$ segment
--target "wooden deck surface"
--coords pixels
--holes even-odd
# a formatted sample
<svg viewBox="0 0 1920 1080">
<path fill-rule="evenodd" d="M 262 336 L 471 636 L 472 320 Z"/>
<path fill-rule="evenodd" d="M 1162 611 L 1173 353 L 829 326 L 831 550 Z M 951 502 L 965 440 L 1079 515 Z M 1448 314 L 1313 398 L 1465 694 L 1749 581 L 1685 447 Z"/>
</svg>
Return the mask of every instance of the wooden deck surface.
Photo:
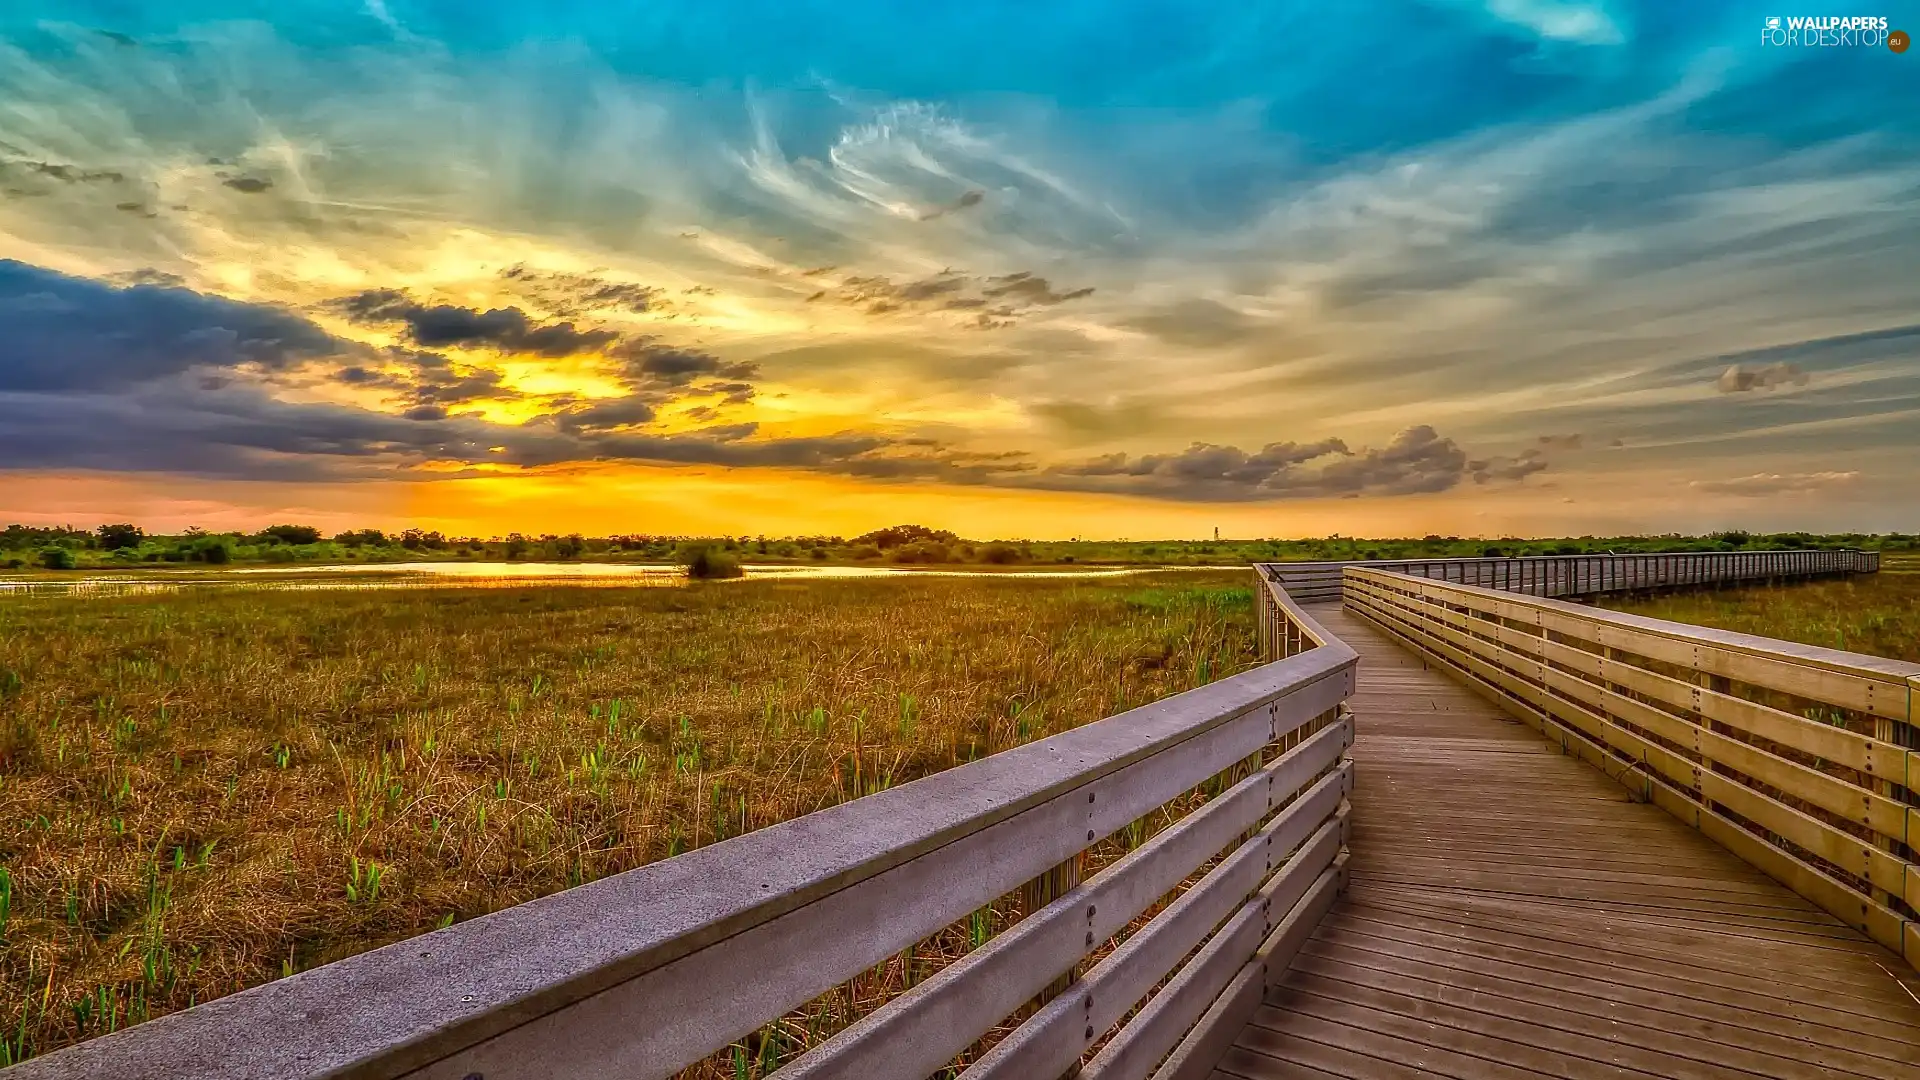
<svg viewBox="0 0 1920 1080">
<path fill-rule="evenodd" d="M 1920 980 L 1895 957 L 1654 807 L 1630 801 L 1623 788 L 1573 758 L 1340 607 L 1313 608 L 1325 627 L 1360 652 L 1351 887 L 1220 1064 L 1213 1080 L 1282 1078 L 1780 1078 L 1829 1077 L 1920 1078 Z"/>
</svg>

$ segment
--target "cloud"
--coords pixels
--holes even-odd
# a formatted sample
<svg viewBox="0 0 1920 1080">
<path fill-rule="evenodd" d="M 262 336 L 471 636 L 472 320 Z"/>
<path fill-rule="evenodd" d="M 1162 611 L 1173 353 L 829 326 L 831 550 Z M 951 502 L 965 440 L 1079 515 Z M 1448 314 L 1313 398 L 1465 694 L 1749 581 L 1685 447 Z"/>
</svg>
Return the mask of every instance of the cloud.
<svg viewBox="0 0 1920 1080">
<path fill-rule="evenodd" d="M 1143 331 L 1169 344 L 1202 348 L 1225 346 L 1243 341 L 1265 324 L 1236 309 L 1211 299 L 1195 298 L 1174 303 L 1124 321 L 1124 325 Z"/>
<path fill-rule="evenodd" d="M 570 322 L 537 324 L 518 307 L 499 308 L 482 311 L 446 304 L 430 305 L 419 303 L 400 290 L 373 289 L 334 301 L 333 308 L 362 324 L 404 323 L 413 343 L 427 348 L 478 347 L 557 358 L 596 352 L 620 340 L 620 333 L 603 329 L 579 330 Z"/>
<path fill-rule="evenodd" d="M 959 317 L 961 326 L 1000 329 L 1038 308 L 1056 306 L 1093 294 L 1092 286 L 1056 291 L 1047 278 L 1025 271 L 1004 275 L 979 277 L 949 268 L 936 274 L 899 283 L 884 275 L 857 275 L 845 277 L 836 284 L 817 290 L 807 298 L 810 303 L 828 300 L 880 317 L 905 312 L 951 313 Z M 808 272 L 813 276 L 824 274 L 824 270 Z"/>
<path fill-rule="evenodd" d="M 976 189 L 967 191 L 952 202 L 920 214 L 918 220 L 929 221 L 979 205 L 984 200 L 985 192 Z"/>
<path fill-rule="evenodd" d="M 1559 435 L 1541 435 L 1537 437 L 1536 441 L 1540 448 L 1548 450 L 1580 450 L 1583 446 L 1584 440 L 1582 435 L 1578 433 Z"/>
<path fill-rule="evenodd" d="M 1806 386 L 1810 380 L 1808 374 L 1796 365 L 1781 361 L 1759 368 L 1750 370 L 1738 364 L 1727 367 L 1715 381 L 1716 388 L 1723 393 L 1737 393 L 1757 390 L 1769 390 L 1791 386 Z"/>
<path fill-rule="evenodd" d="M 1310 497 L 1417 494 L 1445 491 L 1457 486 L 1469 472 L 1467 454 L 1452 440 L 1441 436 L 1430 426 L 1422 425 L 1403 430 L 1385 446 L 1352 451 L 1343 440 L 1331 438 L 1311 443 L 1274 442 L 1252 453 L 1230 446 L 1195 442 L 1184 452 L 1135 456 L 1119 453 L 1051 466 L 1027 486 L 1134 494 L 1185 501 L 1249 501 Z"/>
<path fill-rule="evenodd" d="M 1590 0 L 1464 0 L 1455 0 L 1456 6 L 1482 5 L 1487 15 L 1547 40 L 1588 46 L 1620 44 L 1628 40 L 1619 20 L 1610 9 L 1611 5 Z"/>
<path fill-rule="evenodd" d="M 578 316 L 596 311 L 614 310 L 634 314 L 656 313 L 673 310 L 675 305 L 667 298 L 665 290 L 635 282 L 619 281 L 595 274 L 537 271 L 520 263 L 499 271 L 499 277 L 520 287 L 549 311 L 566 316 Z"/>
<path fill-rule="evenodd" d="M 563 431 L 574 433 L 605 431 L 639 426 L 650 422 L 656 418 L 656 410 L 646 402 L 636 397 L 603 400 L 563 410 L 550 416 L 551 421 Z"/>
<path fill-rule="evenodd" d="M 359 347 L 333 337 L 300 315 L 274 306 L 238 303 L 169 285 L 137 284 L 120 287 L 65 275 L 14 261 L 0 260 L 0 387 L 0 391 L 55 391 L 77 389 L 113 389 L 202 367 L 256 366 L 268 370 L 284 370 L 314 359 L 355 353 Z"/>
<path fill-rule="evenodd" d="M 1518 481 L 1547 469 L 1549 464 L 1543 452 L 1537 448 L 1529 448 L 1512 457 L 1492 457 L 1468 462 L 1467 468 L 1477 484 L 1484 484 L 1497 481 Z"/>
<path fill-rule="evenodd" d="M 1861 478 L 1859 471 L 1825 471 L 1810 473 L 1761 473 L 1721 480 L 1690 482 L 1690 488 L 1713 494 L 1756 498 L 1783 495 L 1803 495 L 1852 486 Z"/>
<path fill-rule="evenodd" d="M 266 192 L 272 189 L 274 185 L 270 178 L 247 176 L 226 178 L 222 181 L 223 185 L 246 194 L 258 194 Z"/>
<path fill-rule="evenodd" d="M 633 386 L 684 387 L 709 377 L 726 380 L 731 384 L 726 392 L 732 393 L 752 389 L 743 382 L 758 377 L 758 366 L 751 361 L 729 361 L 701 350 L 671 345 L 649 336 L 626 340 L 609 352 L 609 356 L 620 365 L 624 379 Z"/>
</svg>

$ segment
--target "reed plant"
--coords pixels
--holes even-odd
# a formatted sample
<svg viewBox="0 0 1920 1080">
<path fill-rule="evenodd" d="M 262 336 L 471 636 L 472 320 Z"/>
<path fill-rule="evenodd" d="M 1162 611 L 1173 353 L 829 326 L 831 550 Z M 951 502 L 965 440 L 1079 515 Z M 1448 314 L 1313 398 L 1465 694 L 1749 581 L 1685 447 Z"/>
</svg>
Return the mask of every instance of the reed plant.
<svg viewBox="0 0 1920 1080">
<path fill-rule="evenodd" d="M 22 597 L 0 600 L 0 1064 L 928 775 L 1244 669 L 1254 663 L 1250 582 L 1245 572 L 1189 572 L 1075 581 L 987 578 L 735 582 L 679 588 L 518 588 L 286 592 L 231 590 L 108 597 Z M 995 932 L 1017 913 L 1001 904 L 856 986 L 810 1021 L 793 1018 L 734 1057 L 754 1075 L 930 970 Z"/>
</svg>

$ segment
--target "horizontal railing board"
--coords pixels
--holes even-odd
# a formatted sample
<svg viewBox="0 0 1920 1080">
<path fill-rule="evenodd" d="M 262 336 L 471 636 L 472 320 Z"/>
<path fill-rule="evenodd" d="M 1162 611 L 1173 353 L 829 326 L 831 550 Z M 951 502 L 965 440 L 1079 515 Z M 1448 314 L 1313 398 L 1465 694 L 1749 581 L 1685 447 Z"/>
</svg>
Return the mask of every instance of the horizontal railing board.
<svg viewBox="0 0 1920 1080">
<path fill-rule="evenodd" d="M 716 945 L 1037 807 L 1287 696 L 1300 723 L 1326 711 L 1351 693 L 1355 655 L 1343 646 L 1317 649 L 874 795 L 235 994 L 16 1066 L 19 1079 L 109 1076 L 137 1080 L 190 1076 L 212 1078 L 398 1077 L 426 1067 Z M 558 1067 L 550 1054 L 535 1059 L 538 1074 Z"/>
<path fill-rule="evenodd" d="M 1344 719 L 1308 739 L 1040 911 L 1035 912 L 894 1001 L 782 1068 L 782 1075 L 799 1080 L 931 1075 L 977 1039 L 976 1035 L 1002 1020 L 1088 953 L 1091 942 L 1106 940 L 1274 808 L 1278 799 L 1292 798 L 1311 777 L 1335 764 L 1352 740 L 1352 721 Z M 1286 841 L 1285 827 L 1311 819 L 1314 825 L 1337 805 L 1345 787 L 1322 783 L 1280 813 L 1264 832 L 1270 848 Z M 1331 806 L 1313 797 L 1323 787 L 1331 788 Z M 1208 882 L 1223 874 L 1224 867 L 1209 872 Z M 1300 836 L 1311 829 L 1299 823 Z"/>
<path fill-rule="evenodd" d="M 1137 1044 L 1179 1018 L 1179 999 L 1199 998 L 1196 1017 L 1219 989 L 1208 984 L 1213 975 L 1229 962 L 1234 971 L 1254 952 L 1270 923 L 1285 914 L 1338 854 L 1347 831 L 1344 814 L 1319 822 L 1291 858 L 1248 899 L 1221 908 L 1184 895 L 1162 915 L 1174 932 L 1164 928 L 1147 937 L 1137 933 L 960 1075 L 963 1080 L 1019 1080 L 1062 1075 L 1103 1034 L 1111 1030 L 1201 937 L 1206 942 L 1108 1043 Z M 1321 791 L 1350 789 L 1350 765 L 1339 779 L 1330 776 L 1315 787 Z M 1222 914 L 1231 915 L 1216 930 L 1211 922 L 1194 930 L 1187 916 L 1205 911 L 1218 923 Z"/>
<path fill-rule="evenodd" d="M 1282 986 L 1289 966 L 1316 930 L 1338 895 L 1346 886 L 1346 854 L 1339 855 L 1271 932 L 1253 956 L 1155 1072 L 1152 1080 L 1206 1080 L 1257 1010 L 1267 993 Z"/>
<path fill-rule="evenodd" d="M 1279 875 L 1223 929 L 1099 1051 L 1080 1073 L 1080 1080 L 1146 1080 L 1177 1046 L 1245 967 L 1250 954 L 1257 959 L 1264 944 L 1297 912 L 1303 913 L 1293 924 L 1317 923 L 1344 882 L 1344 864 L 1338 851 L 1331 858 L 1306 860 L 1289 874 Z"/>
</svg>

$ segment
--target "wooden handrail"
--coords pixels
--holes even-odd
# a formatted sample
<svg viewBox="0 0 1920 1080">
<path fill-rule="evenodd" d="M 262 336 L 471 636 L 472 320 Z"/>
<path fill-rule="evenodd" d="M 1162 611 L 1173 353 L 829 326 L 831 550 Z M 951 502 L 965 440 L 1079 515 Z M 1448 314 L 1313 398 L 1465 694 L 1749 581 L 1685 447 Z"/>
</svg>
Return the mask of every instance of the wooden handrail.
<svg viewBox="0 0 1920 1080">
<path fill-rule="evenodd" d="M 18 1065 L 9 1080 L 211 1078 L 375 1078 L 525 1080 L 539 1076 L 666 1078 L 1035 879 L 1216 777 L 1238 781 L 1170 828 L 1028 915 L 1009 930 L 788 1066 L 797 1076 L 929 1075 L 1131 924 L 1127 942 L 1088 969 L 964 1076 L 1025 1076 L 1032 1061 L 1063 1070 L 1138 1006 L 1113 1042 L 1126 1064 L 1099 1066 L 1099 1076 L 1144 1076 L 1194 1030 L 1218 988 L 1268 964 L 1344 883 L 1345 797 L 1351 786 L 1352 719 L 1342 710 L 1355 685 L 1356 653 L 1319 630 L 1270 582 L 1259 593 L 1304 621 L 1281 628 L 1289 640 L 1323 642 L 1244 673 L 873 795 L 206 1003 Z M 1183 881 L 1182 897 L 1141 924 L 1138 917 Z M 1147 995 L 1169 977 L 1187 993 Z"/>
<path fill-rule="evenodd" d="M 1548 735 L 1790 888 L 1920 966 L 1920 686 L 1920 664 L 1819 648 L 1372 568 L 1349 567 L 1343 573 L 1345 605 L 1409 647 L 1448 667 Z"/>
<path fill-rule="evenodd" d="M 1880 553 L 1850 549 L 1802 550 L 1610 555 L 1589 555 L 1265 563 L 1260 568 L 1299 602 L 1318 602 L 1340 600 L 1341 574 L 1350 565 L 1548 597 L 1583 596 L 1610 592 L 1878 572 Z"/>
</svg>

